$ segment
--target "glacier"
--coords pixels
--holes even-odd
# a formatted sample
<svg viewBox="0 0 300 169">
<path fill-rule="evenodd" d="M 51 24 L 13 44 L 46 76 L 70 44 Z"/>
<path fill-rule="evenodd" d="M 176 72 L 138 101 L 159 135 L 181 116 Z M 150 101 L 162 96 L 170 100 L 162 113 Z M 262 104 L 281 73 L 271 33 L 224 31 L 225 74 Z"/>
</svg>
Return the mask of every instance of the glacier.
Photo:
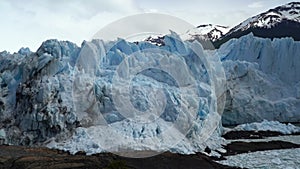
<svg viewBox="0 0 300 169">
<path fill-rule="evenodd" d="M 225 110 L 222 119 L 224 125 L 234 125 L 255 122 L 260 122 L 264 120 L 286 122 L 300 122 L 300 99 L 299 94 L 300 78 L 299 74 L 300 70 L 300 42 L 295 41 L 291 38 L 284 38 L 271 40 L 262 38 L 254 37 L 252 33 L 237 39 L 233 39 L 221 46 L 217 53 L 221 58 L 226 73 L 227 81 L 227 101 Z"/>
<path fill-rule="evenodd" d="M 209 51 L 204 50 L 197 42 L 182 42 L 175 33 L 164 37 L 164 45 L 156 46 L 147 42 L 128 42 L 123 39 L 119 39 L 115 42 L 105 42 L 101 40 L 84 41 L 80 47 L 69 41 L 46 40 L 36 52 L 32 52 L 27 48 L 22 48 L 16 53 L 11 54 L 5 51 L 0 53 L 0 143 L 19 145 L 41 145 L 66 150 L 75 153 L 79 151 L 85 151 L 89 154 L 106 151 L 117 151 L 122 147 L 140 150 L 168 151 L 183 153 L 192 153 L 198 151 L 202 151 L 207 147 L 214 149 L 220 148 L 224 141 L 220 136 L 223 131 L 221 124 L 217 124 L 221 114 L 223 125 L 234 125 L 255 122 L 260 122 L 264 120 L 287 122 L 300 122 L 300 98 L 300 60 L 299 55 L 300 43 L 288 38 L 270 40 L 256 37 L 250 34 L 237 39 L 233 39 L 222 45 L 220 49 Z M 145 69 L 128 83 L 113 89 L 112 83 L 119 83 L 114 81 L 114 73 L 119 70 L 119 77 L 127 76 L 127 69 L 122 68 L 122 62 L 129 56 L 142 50 L 162 50 L 174 60 L 178 59 L 185 64 L 177 74 L 184 81 L 180 85 L 172 75 L 156 69 Z M 118 105 L 122 104 L 123 99 L 132 102 L 132 108 L 137 108 L 141 118 L 135 119 L 130 112 L 123 112 L 115 106 L 113 101 L 117 100 Z M 208 58 L 211 64 L 221 60 L 223 65 L 217 66 L 211 66 L 208 71 L 202 60 L 197 59 L 192 47 L 197 47 L 197 52 Z M 177 108 L 183 105 L 184 101 L 197 103 L 201 106 L 191 107 L 197 114 L 191 115 L 180 112 Z M 194 88 L 195 92 L 181 95 L 178 86 L 196 81 L 198 85 Z M 163 106 L 166 110 L 151 117 L 144 116 L 142 113 L 157 106 Z M 178 118 L 184 120 L 191 120 L 191 123 L 178 123 L 176 128 L 172 128 L 169 132 L 175 134 L 170 136 L 160 134 L 172 125 Z M 226 89 L 222 81 L 220 67 L 224 68 L 227 81 Z M 165 95 L 164 102 L 155 102 L 156 96 Z M 214 125 L 206 127 L 206 121 L 215 117 Z M 194 79 L 190 79 L 184 74 L 186 67 Z M 181 138 L 180 129 L 185 131 L 182 139 L 171 137 L 177 134 Z M 222 100 L 226 94 L 226 102 L 223 115 Z M 123 97 L 124 93 L 130 91 L 132 98 Z M 110 136 L 123 136 L 119 139 L 109 140 Z M 128 60 L 128 66 L 136 64 L 133 60 Z M 146 63 L 148 55 L 139 58 Z M 154 137 L 158 140 L 147 140 L 143 142 L 147 137 Z M 118 93 L 119 98 L 113 98 L 112 92 Z M 157 88 L 156 95 L 147 94 Z M 138 119 L 144 123 L 135 123 Z M 218 76 L 211 76 L 211 71 Z M 120 106 L 126 109 L 126 104 Z M 130 90 L 125 88 L 131 85 Z M 156 63 L 153 59 L 150 63 Z"/>
<path fill-rule="evenodd" d="M 172 31 L 169 36 L 164 37 L 165 45 L 161 47 L 145 42 L 132 43 L 121 39 L 110 42 L 105 42 L 101 40 L 84 41 L 80 47 L 73 43 L 66 41 L 46 40 L 35 53 L 23 47 L 18 53 L 11 54 L 6 52 L 0 53 L 1 73 L 1 120 L 1 139 L 5 144 L 24 145 L 40 145 L 67 150 L 72 152 L 85 151 L 91 154 L 105 151 L 116 152 L 122 149 L 131 149 L 145 151 L 170 151 L 184 153 L 190 153 L 204 150 L 207 146 L 212 147 L 220 146 L 223 140 L 218 137 L 221 132 L 219 123 L 222 111 L 216 107 L 222 107 L 221 99 L 224 87 L 225 73 L 221 71 L 221 66 L 215 66 L 209 65 L 220 60 L 217 56 L 206 57 L 210 54 L 204 50 L 198 42 L 182 42 L 177 34 Z M 135 77 L 126 82 L 123 78 L 132 72 Z M 152 114 L 148 117 L 146 113 L 148 109 L 157 111 L 157 114 Z M 130 67 L 143 67 L 139 74 Z M 139 53 L 142 51 L 151 51 L 147 53 Z M 161 106 L 163 110 L 155 110 Z M 132 103 L 131 107 L 125 100 Z M 120 77 L 115 81 L 114 76 Z M 209 60 L 202 61 L 203 57 Z M 133 108 L 139 111 L 132 112 Z M 217 141 L 206 141 L 212 139 Z"/>
</svg>

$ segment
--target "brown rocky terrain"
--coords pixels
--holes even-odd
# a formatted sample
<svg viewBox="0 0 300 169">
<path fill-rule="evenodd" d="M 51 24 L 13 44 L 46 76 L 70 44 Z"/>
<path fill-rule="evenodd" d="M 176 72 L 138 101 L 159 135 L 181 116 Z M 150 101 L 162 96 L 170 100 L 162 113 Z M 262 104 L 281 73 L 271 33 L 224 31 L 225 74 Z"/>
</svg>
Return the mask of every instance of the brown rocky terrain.
<svg viewBox="0 0 300 169">
<path fill-rule="evenodd" d="M 199 153 L 192 155 L 185 155 L 175 154 L 167 152 L 159 155 L 147 158 L 125 158 L 109 153 L 104 153 L 88 156 L 83 153 L 79 153 L 75 155 L 70 155 L 69 153 L 57 150 L 53 150 L 45 148 L 33 148 L 18 146 L 10 146 L 2 145 L 0 148 L 0 168 L 3 169 L 230 169 L 235 167 L 225 166 L 217 163 L 207 156 Z"/>
<path fill-rule="evenodd" d="M 219 154 L 223 155 L 220 158 L 207 156 L 201 153 L 197 153 L 192 155 L 184 155 L 167 152 L 152 157 L 144 158 L 126 158 L 110 153 L 101 153 L 93 155 L 87 155 L 83 152 L 78 153 L 75 155 L 60 150 L 56 150 L 45 148 L 17 146 L 0 145 L 0 169 L 230 169 L 236 167 L 225 166 L 218 163 L 215 161 L 226 159 L 227 156 L 244 153 L 259 151 L 281 149 L 300 148 L 300 145 L 282 141 L 258 142 L 248 142 L 236 141 L 224 146 L 227 152 Z M 253 132 L 233 132 L 224 137 L 228 139 L 254 138 L 258 139 L 276 135 L 279 133 Z M 208 148 L 204 151 L 211 153 Z"/>
</svg>

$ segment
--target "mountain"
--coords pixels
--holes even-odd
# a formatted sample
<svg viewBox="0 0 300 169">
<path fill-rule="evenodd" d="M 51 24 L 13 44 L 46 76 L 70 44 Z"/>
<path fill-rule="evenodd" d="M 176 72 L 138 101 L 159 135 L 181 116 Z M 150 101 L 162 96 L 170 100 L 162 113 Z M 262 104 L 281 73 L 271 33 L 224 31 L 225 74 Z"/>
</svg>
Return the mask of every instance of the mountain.
<svg viewBox="0 0 300 169">
<path fill-rule="evenodd" d="M 217 47 L 218 47 L 227 41 L 233 38 L 238 38 L 245 35 L 249 34 L 251 32 L 258 37 L 269 38 L 274 39 L 272 38 L 292 37 L 295 41 L 300 41 L 300 2 L 292 2 L 285 5 L 279 6 L 273 9 L 271 9 L 258 15 L 252 17 L 246 20 L 233 28 L 226 34 L 213 43 Z"/>
<path fill-rule="evenodd" d="M 241 23 L 229 31 L 228 35 L 234 32 L 239 31 L 244 31 L 250 28 L 269 28 L 269 29 L 277 26 L 282 22 L 286 21 L 291 22 L 300 22 L 300 2 L 291 2 L 291 3 L 271 9 L 266 12 L 260 14 L 256 16 L 252 17 Z"/>
<path fill-rule="evenodd" d="M 229 27 L 225 26 L 209 24 L 203 24 L 205 25 L 200 25 L 193 29 L 189 30 L 184 34 L 180 37 L 184 40 L 193 40 L 197 39 L 208 40 L 213 41 L 213 42 L 217 40 L 221 37 L 225 35 L 230 29 Z"/>
<path fill-rule="evenodd" d="M 229 27 L 225 26 L 209 24 L 202 24 L 204 25 L 200 25 L 192 29 L 186 31 L 186 33 L 181 34 L 180 37 L 182 40 L 191 41 L 198 40 L 196 41 L 200 42 L 205 49 L 213 49 L 215 48 L 212 42 L 214 42 L 225 35 L 230 29 Z M 145 41 L 149 42 L 157 46 L 163 46 L 164 44 L 164 36 L 150 36 L 143 41 Z"/>
<path fill-rule="evenodd" d="M 275 8 L 262 13 L 252 17 L 244 21 L 236 26 L 232 28 L 225 26 L 210 24 L 206 24 L 200 25 L 194 28 L 189 30 L 185 33 L 179 36 L 184 40 L 190 41 L 197 40 L 202 44 L 205 49 L 210 49 L 219 48 L 223 44 L 233 38 L 238 38 L 251 33 L 255 36 L 264 38 L 268 38 L 272 39 L 275 38 L 292 37 L 296 41 L 300 41 L 300 2 L 292 2 L 285 5 L 279 6 Z M 159 46 L 163 45 L 163 36 L 159 37 L 150 37 L 145 41 L 148 41 Z"/>
</svg>

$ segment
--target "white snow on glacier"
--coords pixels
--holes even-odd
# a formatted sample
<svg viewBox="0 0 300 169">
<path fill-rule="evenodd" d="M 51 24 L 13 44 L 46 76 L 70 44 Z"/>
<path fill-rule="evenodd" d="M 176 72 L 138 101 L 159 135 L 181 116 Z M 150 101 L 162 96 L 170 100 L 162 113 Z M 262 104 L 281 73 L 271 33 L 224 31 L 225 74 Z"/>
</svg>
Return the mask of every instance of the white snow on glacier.
<svg viewBox="0 0 300 169">
<path fill-rule="evenodd" d="M 186 137 L 179 131 L 173 128 L 166 132 L 172 132 L 172 134 L 161 134 L 156 131 L 165 132 L 172 123 L 167 123 L 159 121 L 150 125 L 142 125 L 129 121 L 121 121 L 108 126 L 99 125 L 86 128 L 83 127 L 77 128 L 74 134 L 71 138 L 58 142 L 53 139 L 47 144 L 47 147 L 68 151 L 73 154 L 77 153 L 79 151 L 83 151 L 89 154 L 93 154 L 101 152 L 112 152 L 130 157 L 145 157 L 155 155 L 165 151 L 170 151 L 175 153 L 188 154 L 192 154 L 196 152 L 203 151 L 207 147 L 213 150 L 221 150 L 221 145 L 225 145 L 225 140 L 219 137 L 220 131 L 216 130 L 205 142 L 200 142 L 201 138 L 196 138 L 199 136 L 192 136 L 190 135 Z M 140 151 L 145 152 L 149 151 L 150 153 L 142 155 L 136 154 Z M 174 142 L 173 138 L 178 141 L 178 137 L 183 138 L 178 142 Z M 213 151 L 214 155 L 218 155 L 219 154 Z M 122 150 L 127 153 L 123 155 Z M 133 151 L 133 154 L 129 153 Z"/>
<path fill-rule="evenodd" d="M 300 132 L 300 127 L 298 127 L 289 123 L 290 124 L 284 124 L 277 121 L 271 121 L 263 120 L 263 121 L 259 123 L 260 122 L 248 123 L 239 125 L 228 131 L 274 131 L 279 132 L 283 134 L 291 134 L 295 133 Z"/>
</svg>

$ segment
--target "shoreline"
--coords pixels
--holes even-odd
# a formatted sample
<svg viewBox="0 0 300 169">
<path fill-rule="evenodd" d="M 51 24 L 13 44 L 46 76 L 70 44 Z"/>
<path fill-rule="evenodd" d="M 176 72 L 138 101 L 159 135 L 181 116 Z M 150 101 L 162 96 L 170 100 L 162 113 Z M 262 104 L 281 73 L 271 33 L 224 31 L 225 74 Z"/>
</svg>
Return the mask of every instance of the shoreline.
<svg viewBox="0 0 300 169">
<path fill-rule="evenodd" d="M 54 169 L 100 169 L 98 168 L 113 169 L 117 168 L 124 169 L 162 169 L 166 168 L 191 169 L 238 169 L 238 167 L 232 167 L 220 164 L 216 162 L 211 158 L 201 153 L 198 153 L 190 155 L 185 155 L 166 152 L 153 157 L 143 158 L 126 158 L 110 153 L 102 153 L 90 155 L 86 155 L 82 152 L 72 155 L 69 153 L 61 150 L 57 150 L 46 148 L 28 147 L 20 146 L 0 145 L 0 169 L 17 169 L 24 168 L 39 169 L 43 168 Z"/>
<path fill-rule="evenodd" d="M 50 149 L 45 147 L 32 147 L 8 145 L 0 145 L 0 169 L 17 169 L 21 168 L 44 169 L 48 168 L 51 169 L 92 169 L 96 168 L 113 169 L 117 168 L 126 169 L 163 169 L 168 168 L 177 169 L 238 169 L 238 167 L 228 166 L 219 163 L 219 161 L 225 160 L 229 157 L 239 154 L 271 150 L 276 150 L 300 148 L 300 144 L 293 143 L 288 141 L 278 140 L 266 140 L 266 138 L 272 138 L 275 133 L 262 132 L 246 133 L 246 135 L 259 134 L 260 137 L 250 137 L 249 142 L 245 141 L 245 133 L 242 131 L 234 131 L 234 136 L 235 140 L 227 139 L 228 144 L 223 146 L 226 152 L 217 152 L 222 156 L 218 157 L 210 156 L 204 153 L 197 153 L 188 155 L 166 152 L 153 156 L 145 158 L 132 158 L 124 157 L 111 153 L 100 153 L 87 156 L 85 152 L 79 152 L 73 155 L 66 151 L 54 149 Z M 138 153 L 146 154 L 145 150 Z M 284 135 L 288 137 L 292 135 Z"/>
</svg>

